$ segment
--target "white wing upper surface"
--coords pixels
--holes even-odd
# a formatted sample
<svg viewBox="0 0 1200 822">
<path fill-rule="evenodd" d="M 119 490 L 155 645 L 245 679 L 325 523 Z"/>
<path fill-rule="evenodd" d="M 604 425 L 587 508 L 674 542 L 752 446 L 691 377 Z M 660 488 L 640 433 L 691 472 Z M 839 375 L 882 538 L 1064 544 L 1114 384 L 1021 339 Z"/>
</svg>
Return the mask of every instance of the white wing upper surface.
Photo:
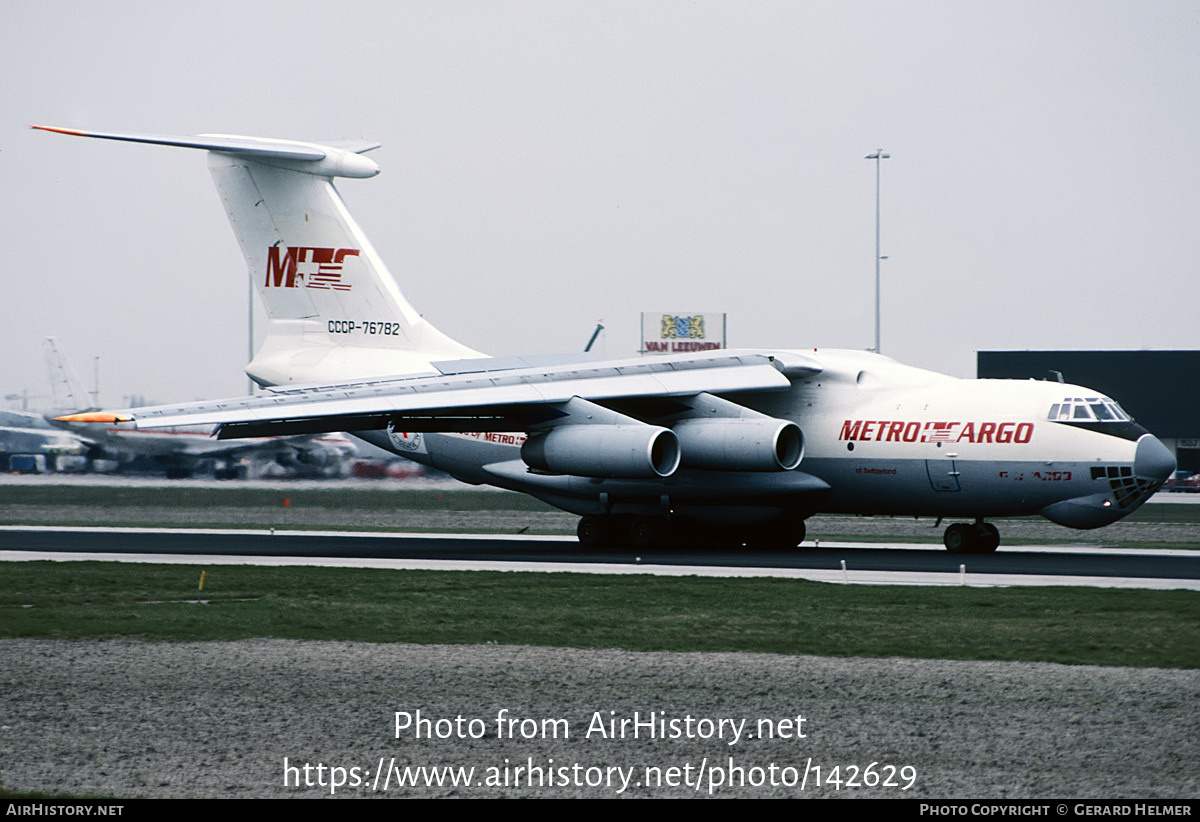
<svg viewBox="0 0 1200 822">
<path fill-rule="evenodd" d="M 390 422 L 402 419 L 409 430 L 419 430 L 423 419 L 427 430 L 474 431 L 486 427 L 511 429 L 537 413 L 537 409 L 579 397 L 590 400 L 692 396 L 697 394 L 788 389 L 792 378 L 822 371 L 817 361 L 791 352 L 785 354 L 725 351 L 714 355 L 594 362 L 544 368 L 533 367 L 478 371 L 388 378 L 320 386 L 290 387 L 251 397 L 123 410 L 112 415 L 117 421 L 131 422 L 139 428 L 156 428 L 183 425 L 220 425 L 222 437 L 383 428 Z"/>
</svg>

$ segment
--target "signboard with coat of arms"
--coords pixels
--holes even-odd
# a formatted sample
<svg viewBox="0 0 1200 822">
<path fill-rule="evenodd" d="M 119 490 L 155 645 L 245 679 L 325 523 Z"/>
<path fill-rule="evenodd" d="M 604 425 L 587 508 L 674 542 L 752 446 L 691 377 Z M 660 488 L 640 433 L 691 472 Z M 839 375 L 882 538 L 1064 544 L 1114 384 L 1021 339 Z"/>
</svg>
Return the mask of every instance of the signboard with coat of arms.
<svg viewBox="0 0 1200 822">
<path fill-rule="evenodd" d="M 642 338 L 641 353 L 658 354 L 667 353 L 716 350 L 726 348 L 726 313 L 682 313 L 642 312 Z"/>
</svg>

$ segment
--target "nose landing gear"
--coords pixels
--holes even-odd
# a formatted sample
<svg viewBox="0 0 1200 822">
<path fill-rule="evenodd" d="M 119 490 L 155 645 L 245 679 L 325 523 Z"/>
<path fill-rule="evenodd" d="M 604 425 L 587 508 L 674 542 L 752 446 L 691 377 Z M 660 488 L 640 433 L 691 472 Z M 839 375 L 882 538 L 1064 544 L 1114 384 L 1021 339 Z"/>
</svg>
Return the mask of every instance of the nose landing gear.
<svg viewBox="0 0 1200 822">
<path fill-rule="evenodd" d="M 959 554 L 984 554 L 993 553 L 998 547 L 1000 540 L 999 532 L 995 525 L 985 522 L 981 519 L 972 524 L 958 523 L 950 525 L 946 530 L 944 536 L 944 545 L 950 553 Z"/>
</svg>

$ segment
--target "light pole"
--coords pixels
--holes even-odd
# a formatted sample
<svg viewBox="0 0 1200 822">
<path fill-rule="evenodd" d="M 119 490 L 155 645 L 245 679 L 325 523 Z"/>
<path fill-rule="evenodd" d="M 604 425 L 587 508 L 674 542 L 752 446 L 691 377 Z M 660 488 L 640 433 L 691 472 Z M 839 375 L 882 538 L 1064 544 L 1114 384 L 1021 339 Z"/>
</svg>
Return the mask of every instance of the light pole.
<svg viewBox="0 0 1200 822">
<path fill-rule="evenodd" d="M 881 160 L 890 158 L 889 154 L 884 153 L 882 149 L 878 149 L 875 153 L 866 156 L 865 159 L 874 160 L 876 167 L 876 207 L 875 214 L 876 218 L 875 247 L 875 345 L 873 350 L 877 353 L 881 353 L 880 340 L 880 263 L 882 258 L 880 251 L 880 164 Z"/>
</svg>

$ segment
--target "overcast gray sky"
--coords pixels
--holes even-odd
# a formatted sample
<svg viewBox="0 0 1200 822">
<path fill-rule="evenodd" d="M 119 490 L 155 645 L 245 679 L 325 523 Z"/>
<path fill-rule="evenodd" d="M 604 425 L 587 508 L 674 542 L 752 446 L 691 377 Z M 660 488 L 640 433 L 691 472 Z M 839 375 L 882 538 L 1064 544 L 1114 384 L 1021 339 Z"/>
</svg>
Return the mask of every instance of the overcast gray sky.
<svg viewBox="0 0 1200 822">
<path fill-rule="evenodd" d="M 113 407 L 135 392 L 162 403 L 244 393 L 247 275 L 200 152 L 84 140 L 31 131 L 28 124 L 183 134 L 218 132 L 302 139 L 365 137 L 379 141 L 380 177 L 339 182 L 339 189 L 419 311 L 452 337 L 492 354 L 580 351 L 599 318 L 605 321 L 604 354 L 623 357 L 637 351 L 639 311 L 726 311 L 732 346 L 869 348 L 873 343 L 874 165 L 863 157 L 881 146 L 892 155 L 883 165 L 883 352 L 905 363 L 973 377 L 975 350 L 1043 348 L 1196 349 L 1200 275 L 1200 0 L 1140 2 L 561 2 L 70 2 L 6 0 L 0 64 L 0 215 L 5 251 L 0 394 L 49 392 L 40 340 L 55 335 L 89 385 L 99 356 L 103 402 Z"/>
</svg>

